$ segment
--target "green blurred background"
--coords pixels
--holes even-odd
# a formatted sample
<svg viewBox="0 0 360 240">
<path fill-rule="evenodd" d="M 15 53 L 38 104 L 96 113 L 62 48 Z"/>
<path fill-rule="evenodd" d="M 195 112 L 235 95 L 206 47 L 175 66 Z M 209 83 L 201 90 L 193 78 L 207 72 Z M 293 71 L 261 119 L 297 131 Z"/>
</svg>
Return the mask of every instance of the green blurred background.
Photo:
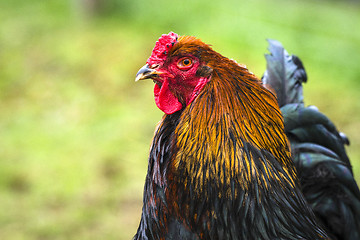
<svg viewBox="0 0 360 240">
<path fill-rule="evenodd" d="M 134 77 L 137 71 L 145 62 L 159 36 L 170 31 L 199 37 L 224 55 L 247 65 L 250 70 L 260 77 L 265 69 L 266 37 L 280 40 L 288 51 L 297 55 L 302 59 L 308 72 L 309 80 L 304 89 L 306 104 L 315 105 L 333 120 L 339 129 L 349 136 L 351 144 L 347 149 L 353 164 L 356 178 L 360 183 L 360 103 L 359 99 L 360 81 L 360 1 L 268 1 L 264 0 L 246 1 L 225 0 L 221 1 L 191 0 L 176 1 L 98 0 L 33 0 L 1 0 L 0 8 L 0 239 L 14 240 L 21 239 L 39 240 L 54 239 L 130 239 L 136 231 L 141 213 L 143 185 L 147 169 L 147 155 L 156 123 L 160 120 L 162 113 L 154 104 L 152 81 L 134 84 Z"/>
</svg>

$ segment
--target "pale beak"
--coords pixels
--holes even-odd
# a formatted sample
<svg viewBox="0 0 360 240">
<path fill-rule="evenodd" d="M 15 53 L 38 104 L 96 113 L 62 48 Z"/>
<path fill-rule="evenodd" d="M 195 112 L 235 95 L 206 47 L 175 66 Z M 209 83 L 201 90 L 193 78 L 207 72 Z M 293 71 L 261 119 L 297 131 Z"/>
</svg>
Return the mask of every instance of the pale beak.
<svg viewBox="0 0 360 240">
<path fill-rule="evenodd" d="M 157 71 L 151 68 L 150 67 L 147 63 L 146 65 L 141 68 L 136 75 L 135 82 L 139 81 L 140 80 L 151 79 L 155 78 L 159 75 L 163 73 L 159 72 L 157 72 Z"/>
</svg>

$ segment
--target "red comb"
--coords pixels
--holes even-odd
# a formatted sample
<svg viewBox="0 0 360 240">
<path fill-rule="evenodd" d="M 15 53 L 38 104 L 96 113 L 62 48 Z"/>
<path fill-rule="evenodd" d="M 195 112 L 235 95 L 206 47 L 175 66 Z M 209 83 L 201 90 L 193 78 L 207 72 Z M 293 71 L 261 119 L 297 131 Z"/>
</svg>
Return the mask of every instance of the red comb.
<svg viewBox="0 0 360 240">
<path fill-rule="evenodd" d="M 151 55 L 147 61 L 147 64 L 151 65 L 153 64 L 157 64 L 160 62 L 164 61 L 169 51 L 176 42 L 177 42 L 178 36 L 177 34 L 173 32 L 169 32 L 168 34 L 163 34 L 156 43 Z"/>
</svg>

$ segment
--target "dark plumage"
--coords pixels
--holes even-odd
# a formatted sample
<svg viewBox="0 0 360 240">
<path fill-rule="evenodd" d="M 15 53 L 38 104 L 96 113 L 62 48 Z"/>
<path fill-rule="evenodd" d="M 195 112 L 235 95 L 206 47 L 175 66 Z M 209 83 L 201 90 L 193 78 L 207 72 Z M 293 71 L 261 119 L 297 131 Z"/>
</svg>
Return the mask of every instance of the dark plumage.
<svg viewBox="0 0 360 240">
<path fill-rule="evenodd" d="M 302 94 L 302 85 L 307 79 L 304 67 L 299 58 L 293 55 L 289 56 L 280 43 L 271 39 L 269 49 L 271 54 L 266 56 L 268 66 L 263 78 L 264 83 L 275 89 L 284 119 L 286 133 L 290 141 L 293 154 L 293 158 L 305 197 L 314 212 L 332 239 L 360 239 L 360 191 L 354 179 L 350 162 L 346 153 L 344 145 L 350 143 L 345 135 L 339 132 L 331 121 L 314 106 L 305 107 Z"/>
</svg>

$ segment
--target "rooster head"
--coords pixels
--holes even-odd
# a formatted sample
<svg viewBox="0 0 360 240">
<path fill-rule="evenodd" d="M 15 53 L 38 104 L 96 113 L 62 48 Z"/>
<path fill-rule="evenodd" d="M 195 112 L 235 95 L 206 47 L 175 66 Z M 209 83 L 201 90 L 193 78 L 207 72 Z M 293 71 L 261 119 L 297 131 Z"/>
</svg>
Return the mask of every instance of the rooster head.
<svg viewBox="0 0 360 240">
<path fill-rule="evenodd" d="M 145 66 L 140 69 L 136 76 L 136 81 L 147 79 L 151 79 L 155 82 L 154 93 L 155 101 L 158 108 L 167 114 L 171 114 L 183 109 L 194 101 L 211 77 L 212 69 L 213 69 L 204 57 L 205 53 L 212 51 L 210 47 L 197 38 L 188 36 L 183 36 L 179 37 L 176 33 L 170 32 L 171 33 L 162 35 L 156 43 L 151 55 L 147 61 Z"/>
</svg>

